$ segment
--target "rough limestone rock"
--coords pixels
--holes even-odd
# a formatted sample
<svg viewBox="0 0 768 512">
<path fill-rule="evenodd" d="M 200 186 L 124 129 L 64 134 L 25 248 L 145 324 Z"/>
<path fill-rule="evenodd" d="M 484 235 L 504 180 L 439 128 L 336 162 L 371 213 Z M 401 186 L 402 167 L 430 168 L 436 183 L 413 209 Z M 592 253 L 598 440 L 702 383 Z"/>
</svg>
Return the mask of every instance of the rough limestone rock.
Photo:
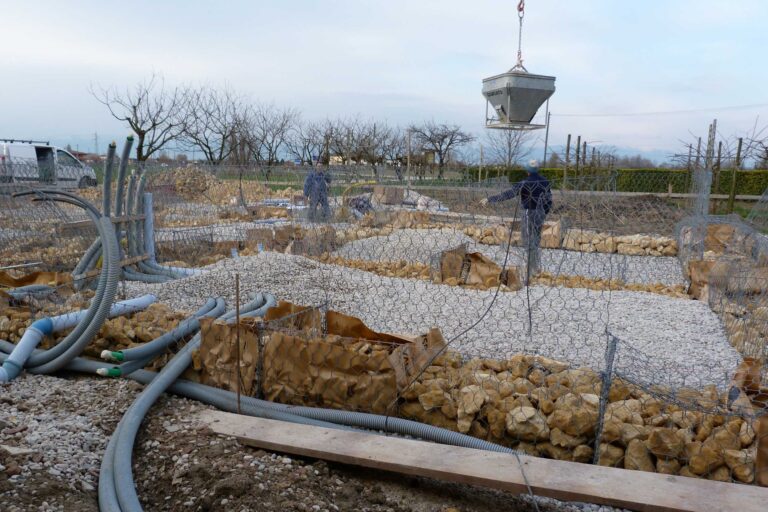
<svg viewBox="0 0 768 512">
<path fill-rule="evenodd" d="M 738 480 L 745 483 L 752 483 L 754 479 L 755 455 L 755 451 L 750 449 L 734 450 L 724 450 L 724 459 L 727 466 L 731 471 L 733 476 Z"/>
<path fill-rule="evenodd" d="M 638 439 L 634 439 L 627 446 L 624 459 L 624 468 L 627 469 L 653 472 L 655 468 L 651 455 L 644 442 Z"/>
<path fill-rule="evenodd" d="M 577 446 L 585 444 L 587 441 L 587 437 L 578 437 L 569 435 L 563 432 L 558 427 L 550 430 L 550 440 L 553 445 L 564 448 L 576 448 Z"/>
<path fill-rule="evenodd" d="M 595 395 L 577 395 L 569 393 L 557 399 L 554 410 L 547 420 L 547 422 L 550 428 L 557 428 L 567 434 L 574 436 L 581 436 L 585 435 L 590 436 L 594 433 L 597 424 L 598 416 L 597 406 L 600 399 Z"/>
<path fill-rule="evenodd" d="M 618 467 L 620 464 L 624 456 L 624 450 L 621 448 L 610 444 L 602 443 L 601 442 L 599 450 L 598 464 L 603 466 Z"/>
<path fill-rule="evenodd" d="M 539 411 L 532 407 L 519 407 L 509 412 L 506 416 L 506 431 L 513 437 L 525 441 L 543 441 L 549 439 L 550 431 L 545 418 Z"/>
<path fill-rule="evenodd" d="M 648 449 L 656 456 L 661 457 L 676 458 L 682 453 L 685 447 L 683 438 L 677 434 L 677 431 L 671 428 L 657 427 L 651 430 L 648 440 Z"/>
<path fill-rule="evenodd" d="M 680 473 L 681 466 L 680 462 L 676 459 L 658 459 L 656 463 L 656 472 L 663 474 L 676 475 Z"/>
</svg>

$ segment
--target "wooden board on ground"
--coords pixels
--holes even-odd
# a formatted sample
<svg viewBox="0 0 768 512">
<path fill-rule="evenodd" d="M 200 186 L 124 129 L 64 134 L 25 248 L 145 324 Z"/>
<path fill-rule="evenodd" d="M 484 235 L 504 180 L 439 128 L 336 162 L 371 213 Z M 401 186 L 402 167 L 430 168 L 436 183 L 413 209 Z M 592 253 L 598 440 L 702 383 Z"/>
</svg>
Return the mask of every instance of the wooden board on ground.
<svg viewBox="0 0 768 512">
<path fill-rule="evenodd" d="M 562 500 L 597 503 L 645 511 L 716 511 L 763 512 L 768 501 L 768 489 L 758 487 L 638 471 L 634 471 L 523 456 L 516 457 L 512 455 L 436 444 L 393 437 L 309 426 L 250 417 L 216 411 L 203 411 L 197 418 L 208 425 L 214 432 L 238 438 L 243 444 L 279 452 L 400 473 L 492 488 L 517 493 L 527 493 L 527 488 L 521 467 L 534 494 Z"/>
</svg>

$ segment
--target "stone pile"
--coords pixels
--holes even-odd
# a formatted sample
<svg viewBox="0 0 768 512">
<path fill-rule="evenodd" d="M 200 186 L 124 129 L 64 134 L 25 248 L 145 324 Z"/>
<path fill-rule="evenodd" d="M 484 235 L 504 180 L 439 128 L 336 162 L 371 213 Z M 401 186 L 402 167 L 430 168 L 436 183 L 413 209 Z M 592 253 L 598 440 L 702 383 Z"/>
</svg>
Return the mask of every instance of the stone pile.
<svg viewBox="0 0 768 512">
<path fill-rule="evenodd" d="M 509 243 L 520 244 L 521 236 L 519 226 L 502 224 L 480 226 L 430 221 L 430 215 L 425 212 L 395 211 L 397 212 L 376 212 L 363 218 L 358 225 L 338 233 L 338 238 L 340 243 L 378 236 L 385 236 L 397 229 L 451 229 L 461 232 L 482 244 L 489 245 L 500 245 Z M 574 228 L 566 229 L 561 221 L 547 221 L 542 230 L 541 247 L 555 249 L 559 248 L 583 252 L 615 253 L 625 255 L 662 256 L 677 256 L 677 243 L 673 238 L 659 236 L 638 234 L 634 235 L 616 236 L 606 233 Z"/>
<path fill-rule="evenodd" d="M 701 391 L 685 390 L 677 395 L 689 405 L 684 409 L 677 405 L 664 402 L 641 389 L 616 379 L 610 389 L 600 445 L 595 447 L 598 418 L 599 397 L 602 386 L 600 375 L 589 369 L 571 369 L 567 364 L 538 356 L 516 355 L 507 360 L 474 359 L 462 364 L 459 355 L 448 352 L 427 368 L 422 377 L 402 394 L 401 415 L 515 448 L 532 455 L 577 462 L 591 462 L 596 448 L 600 465 L 725 481 L 752 483 L 755 478 L 756 429 L 759 420 L 724 414 L 726 398 L 713 387 Z"/>
<path fill-rule="evenodd" d="M 683 299 L 690 298 L 684 285 L 666 285 L 659 283 L 650 284 L 628 283 L 615 279 L 586 278 L 582 276 L 564 275 L 553 275 L 542 271 L 531 279 L 531 286 L 541 285 L 545 286 L 571 288 L 582 288 L 601 291 L 636 291 L 650 293 Z M 434 281 L 432 276 L 433 270 L 429 265 L 415 261 L 387 261 L 344 258 L 346 257 L 325 253 L 315 259 L 323 263 L 341 266 L 369 272 L 386 277 L 407 278 Z M 442 284 L 450 286 L 462 286 L 467 288 L 485 290 L 492 290 L 498 288 L 498 283 L 466 285 L 455 279 L 442 280 Z M 504 292 L 516 290 L 502 283 L 500 290 Z M 250 254 L 247 250 L 240 253 L 244 255 Z"/>
<path fill-rule="evenodd" d="M 653 256 L 677 256 L 677 243 L 673 238 L 639 234 L 620 236 L 614 236 L 606 233 L 580 229 L 568 229 L 563 239 L 562 248 L 584 252 L 616 253 L 624 255 Z"/>
</svg>

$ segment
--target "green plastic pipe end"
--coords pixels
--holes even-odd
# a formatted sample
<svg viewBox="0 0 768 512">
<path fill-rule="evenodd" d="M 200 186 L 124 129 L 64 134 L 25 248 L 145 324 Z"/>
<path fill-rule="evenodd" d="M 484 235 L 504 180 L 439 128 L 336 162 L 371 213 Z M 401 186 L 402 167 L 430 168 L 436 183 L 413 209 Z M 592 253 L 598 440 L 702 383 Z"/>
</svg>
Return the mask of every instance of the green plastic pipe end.
<svg viewBox="0 0 768 512">
<path fill-rule="evenodd" d="M 122 351 L 115 351 L 103 350 L 101 353 L 101 358 L 108 361 L 115 361 L 120 362 L 124 361 L 124 355 Z"/>
<path fill-rule="evenodd" d="M 108 377 L 121 377 L 121 370 L 118 368 L 110 368 L 108 369 L 104 368 L 100 368 L 97 370 L 97 374 L 101 376 Z"/>
</svg>

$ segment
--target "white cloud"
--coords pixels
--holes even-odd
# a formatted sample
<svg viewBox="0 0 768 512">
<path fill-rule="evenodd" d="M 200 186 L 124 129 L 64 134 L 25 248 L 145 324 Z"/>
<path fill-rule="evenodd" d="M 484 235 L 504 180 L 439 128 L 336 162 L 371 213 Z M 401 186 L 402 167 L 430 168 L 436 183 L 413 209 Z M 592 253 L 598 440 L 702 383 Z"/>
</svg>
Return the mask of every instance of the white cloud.
<svg viewBox="0 0 768 512">
<path fill-rule="evenodd" d="M 315 117 L 357 114 L 403 123 L 428 118 L 457 122 L 479 132 L 485 105 L 479 90 L 482 78 L 509 68 L 515 61 L 517 25 L 515 3 L 508 0 L 311 0 L 206 2 L 137 0 L 129 5 L 91 1 L 68 2 L 65 10 L 58 1 L 37 2 L 35 11 L 21 2 L 4 5 L 0 43 L 6 50 L 0 68 L 4 94 L 0 96 L 0 133 L 31 135 L 52 133 L 62 137 L 104 130 L 119 134 L 123 131 L 87 93 L 88 83 L 130 85 L 158 71 L 170 82 L 226 83 L 256 99 L 292 105 Z M 529 2 L 524 27 L 524 55 L 530 71 L 556 75 L 558 90 L 551 103 L 553 113 L 595 113 L 661 111 L 768 102 L 760 85 L 768 78 L 768 71 L 760 64 L 768 36 L 761 25 L 768 14 L 768 3 L 756 0 L 725 3 L 714 0 L 647 1 L 643 2 L 537 0 Z M 704 131 L 710 118 L 719 116 L 724 134 L 745 128 L 760 109 L 644 118 L 554 118 L 551 140 L 563 141 L 569 132 L 618 146 L 632 146 L 641 149 L 673 148 L 691 130 Z"/>
</svg>

